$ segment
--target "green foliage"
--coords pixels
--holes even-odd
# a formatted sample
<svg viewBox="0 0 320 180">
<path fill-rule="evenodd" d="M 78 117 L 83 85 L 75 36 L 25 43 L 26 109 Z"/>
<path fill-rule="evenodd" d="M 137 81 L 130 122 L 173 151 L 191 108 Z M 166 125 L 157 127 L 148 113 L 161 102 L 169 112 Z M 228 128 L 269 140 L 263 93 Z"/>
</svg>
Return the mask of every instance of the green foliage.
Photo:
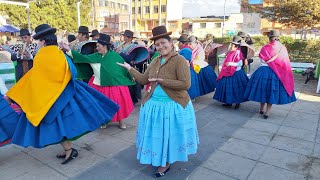
<svg viewBox="0 0 320 180">
<path fill-rule="evenodd" d="M 77 20 L 77 8 L 76 4 L 77 0 L 41 0 L 43 1 L 38 1 L 30 3 L 30 19 L 32 30 L 38 25 L 44 23 L 50 24 L 51 26 L 56 28 L 60 30 L 66 30 L 70 32 L 74 32 L 78 29 Z M 27 12 L 26 8 L 21 6 L 4 4 L 0 4 L 0 14 L 4 15 L 8 15 L 12 24 L 18 27 L 23 28 L 27 28 L 28 26 Z M 91 0 L 81 0 L 80 10 L 81 18 L 81 25 L 89 25 L 89 14 L 91 10 Z"/>
<path fill-rule="evenodd" d="M 260 13 L 262 16 L 262 18 L 265 18 L 273 22 L 278 22 L 285 25 L 289 27 L 294 27 L 302 29 L 307 28 L 313 28 L 319 26 L 320 18 L 320 0 L 288 0 L 284 1 L 274 0 L 268 0 L 267 2 L 268 6 L 261 8 L 254 9 L 254 11 Z"/>
<path fill-rule="evenodd" d="M 285 36 L 281 36 L 280 38 L 280 42 L 284 44 L 287 48 L 290 55 L 290 58 L 292 62 L 309 62 L 316 63 L 319 58 L 320 60 L 320 48 L 319 43 L 320 45 L 320 40 L 305 40 L 295 39 L 291 37 Z M 254 45 L 253 45 L 255 50 L 258 51 L 265 45 L 269 42 L 269 40 L 267 36 L 253 36 Z M 232 37 L 219 37 L 214 39 L 215 44 L 216 43 L 222 44 L 226 44 L 228 45 L 232 39 Z"/>
</svg>

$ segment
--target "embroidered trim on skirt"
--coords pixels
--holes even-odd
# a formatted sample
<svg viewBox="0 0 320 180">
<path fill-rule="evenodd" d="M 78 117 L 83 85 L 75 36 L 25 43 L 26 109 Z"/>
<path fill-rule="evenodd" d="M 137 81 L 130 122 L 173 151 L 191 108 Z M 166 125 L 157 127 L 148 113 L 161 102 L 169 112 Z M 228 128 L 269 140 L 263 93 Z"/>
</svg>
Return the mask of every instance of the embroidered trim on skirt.
<svg viewBox="0 0 320 180">
<path fill-rule="evenodd" d="M 117 113 L 116 113 L 112 119 L 112 122 L 117 122 L 122 120 L 126 118 L 131 114 L 134 109 L 134 105 L 131 98 L 128 86 L 100 86 L 93 84 L 94 77 L 91 77 L 88 84 L 89 84 L 89 86 L 95 89 L 109 98 L 117 104 L 120 108 Z"/>
<path fill-rule="evenodd" d="M 214 93 L 213 99 L 215 99 L 220 102 L 229 104 L 233 104 L 234 103 L 239 104 L 246 101 L 246 100 L 243 96 L 249 79 L 243 70 L 240 70 L 235 72 L 233 76 L 228 77 L 224 77 L 216 82 L 218 83 L 217 84 L 215 94 Z"/>
<path fill-rule="evenodd" d="M 191 101 L 188 104 L 185 108 L 172 100 L 167 101 L 166 99 L 156 98 L 151 97 L 141 108 L 136 140 L 136 146 L 138 150 L 137 157 L 141 164 L 150 164 L 154 166 L 160 166 L 165 167 L 167 163 L 171 164 L 177 161 L 188 161 L 188 155 L 196 153 L 199 140 L 196 122 L 195 113 Z"/>
<path fill-rule="evenodd" d="M 286 104 L 297 101 L 296 100 L 295 93 L 293 92 L 292 96 L 289 96 L 289 95 L 286 91 L 282 83 L 272 69 L 267 66 L 261 66 L 255 71 L 248 82 L 246 90 L 244 94 L 244 97 L 249 100 L 263 103 L 276 104 L 280 105 L 281 104 Z"/>
</svg>

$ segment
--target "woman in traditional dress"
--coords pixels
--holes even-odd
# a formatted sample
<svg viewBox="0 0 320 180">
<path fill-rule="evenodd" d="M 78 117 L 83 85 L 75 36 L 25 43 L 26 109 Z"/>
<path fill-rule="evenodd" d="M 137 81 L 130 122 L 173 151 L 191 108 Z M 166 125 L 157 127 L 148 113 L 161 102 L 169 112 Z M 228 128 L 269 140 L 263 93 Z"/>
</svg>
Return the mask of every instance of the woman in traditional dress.
<svg viewBox="0 0 320 180">
<path fill-rule="evenodd" d="M 115 63 L 123 63 L 124 59 L 117 53 L 111 49 L 110 36 L 105 34 L 100 34 L 97 44 L 97 52 L 93 54 L 89 55 L 83 55 L 77 52 L 72 50 L 64 43 L 64 47 L 70 57 L 72 57 L 74 63 L 89 63 L 93 69 L 94 75 L 90 79 L 88 83 L 90 86 L 97 90 L 116 103 L 120 106 L 119 110 L 112 119 L 113 122 L 118 122 L 121 129 L 126 129 L 126 124 L 125 126 L 124 119 L 130 115 L 134 108 L 134 106 L 130 94 L 128 86 L 135 84 L 127 70 L 120 67 Z M 103 125 L 102 128 L 106 128 L 106 125 Z"/>
<path fill-rule="evenodd" d="M 57 46 L 56 28 L 51 28 L 48 24 L 41 24 L 34 29 L 36 33 L 33 37 L 38 43 L 41 48 L 35 57 L 33 68 L 16 84 L 6 93 L 6 98 L 0 97 L 0 108 L 1 112 L 0 119 L 0 142 L 11 142 L 14 144 L 25 147 L 31 146 L 37 148 L 43 148 L 49 145 L 60 143 L 64 149 L 63 153 L 57 155 L 57 158 L 64 159 L 62 164 L 66 164 L 78 156 L 77 150 L 73 148 L 71 141 L 76 139 L 85 134 L 98 128 L 102 124 L 110 121 L 113 116 L 119 108 L 116 104 L 97 91 L 82 82 L 75 80 L 76 74 L 76 70 L 71 61 Z M 19 115 L 10 109 L 9 102 L 12 100 L 17 103 L 21 108 L 24 111 Z"/>
<path fill-rule="evenodd" d="M 159 167 L 153 176 L 158 177 L 164 176 L 170 169 L 170 165 L 177 161 L 188 162 L 188 155 L 196 153 L 199 141 L 194 110 L 187 91 L 190 86 L 190 72 L 187 61 L 176 52 L 173 51 L 173 44 L 170 37 L 171 32 L 167 32 L 166 26 L 159 26 L 152 29 L 153 37 L 149 39 L 153 40 L 160 57 L 155 58 L 149 66 L 144 74 L 138 72 L 127 63 L 119 64 L 129 70 L 130 74 L 140 83 L 144 85 L 151 81 L 151 86 L 147 91 L 142 102 L 136 140 L 136 146 L 138 150 L 137 157 L 141 164 L 150 164 Z"/>
<path fill-rule="evenodd" d="M 181 55 L 187 60 L 190 68 L 191 81 L 191 85 L 188 91 L 190 98 L 194 100 L 195 98 L 200 96 L 200 92 L 198 76 L 194 69 L 192 59 L 192 50 L 190 46 L 188 44 L 188 38 L 185 36 L 180 36 L 178 40 L 178 46 L 180 50 L 179 53 Z"/>
<path fill-rule="evenodd" d="M 247 101 L 243 97 L 244 92 L 248 81 L 248 78 L 245 72 L 241 68 L 243 64 L 243 56 L 240 49 L 241 41 L 241 36 L 234 36 L 231 44 L 231 48 L 227 55 L 225 59 L 220 73 L 217 79 L 217 84 L 215 93 L 213 98 L 223 103 L 224 106 L 232 106 L 232 104 L 235 104 L 235 109 L 238 109 L 240 107 L 240 103 Z"/>
<path fill-rule="evenodd" d="M 205 60 L 205 54 L 204 50 L 202 46 L 197 40 L 195 36 L 191 35 L 188 39 L 189 39 L 189 44 L 192 49 L 192 62 L 195 70 L 198 74 L 199 86 L 200 92 L 200 96 L 207 94 L 214 91 L 216 87 L 216 80 L 217 76 L 215 72 L 214 71 Z"/>
<path fill-rule="evenodd" d="M 279 42 L 280 31 L 276 30 L 271 30 L 268 35 L 270 43 L 261 48 L 259 55 L 261 60 L 262 66 L 257 69 L 252 76 L 248 84 L 245 92 L 244 97 L 252 101 L 260 102 L 260 114 L 262 114 L 265 119 L 267 119 L 271 110 L 272 104 L 287 104 L 296 101 L 294 90 L 294 80 L 289 57 L 286 47 Z M 265 110 L 265 104 L 267 105 Z"/>
</svg>

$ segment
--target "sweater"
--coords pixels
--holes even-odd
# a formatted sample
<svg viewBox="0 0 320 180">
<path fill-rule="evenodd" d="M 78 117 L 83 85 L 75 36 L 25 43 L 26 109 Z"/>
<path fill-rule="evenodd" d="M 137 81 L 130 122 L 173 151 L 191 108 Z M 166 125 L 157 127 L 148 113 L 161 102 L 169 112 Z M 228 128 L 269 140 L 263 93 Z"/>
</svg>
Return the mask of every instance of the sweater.
<svg viewBox="0 0 320 180">
<path fill-rule="evenodd" d="M 160 65 L 161 56 L 156 57 L 151 63 L 148 67 L 144 74 L 142 74 L 133 68 L 130 69 L 130 73 L 136 80 L 138 82 L 143 85 L 149 83 L 148 79 L 153 78 L 160 78 L 164 80 L 161 82 L 151 82 L 151 85 L 149 89 L 145 94 L 142 100 L 142 105 L 151 97 L 158 83 L 168 96 L 176 102 L 180 104 L 181 106 L 186 107 L 190 100 L 187 90 L 190 88 L 191 84 L 190 75 L 190 71 L 188 66 L 188 62 L 180 55 L 176 52 L 172 52 L 164 64 Z"/>
<path fill-rule="evenodd" d="M 74 63 L 99 63 L 101 64 L 100 69 L 100 85 L 103 86 L 125 86 L 134 85 L 135 83 L 130 75 L 127 70 L 121 67 L 117 64 L 115 63 L 124 63 L 124 61 L 122 57 L 117 53 L 111 50 L 108 51 L 103 57 L 97 52 L 93 54 L 87 55 L 83 55 L 77 52 L 72 50 L 72 56 Z"/>
</svg>

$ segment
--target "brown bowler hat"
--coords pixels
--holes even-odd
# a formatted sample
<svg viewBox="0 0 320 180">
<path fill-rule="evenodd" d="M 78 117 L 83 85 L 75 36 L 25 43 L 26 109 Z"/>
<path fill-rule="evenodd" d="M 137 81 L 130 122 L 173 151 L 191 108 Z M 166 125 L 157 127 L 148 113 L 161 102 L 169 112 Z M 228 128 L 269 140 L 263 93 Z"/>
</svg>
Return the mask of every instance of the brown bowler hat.
<svg viewBox="0 0 320 180">
<path fill-rule="evenodd" d="M 167 30 L 165 26 L 158 26 L 152 29 L 153 38 L 152 36 L 150 39 L 151 40 L 156 40 L 161 38 L 172 34 L 172 32 L 167 32 Z"/>
</svg>

